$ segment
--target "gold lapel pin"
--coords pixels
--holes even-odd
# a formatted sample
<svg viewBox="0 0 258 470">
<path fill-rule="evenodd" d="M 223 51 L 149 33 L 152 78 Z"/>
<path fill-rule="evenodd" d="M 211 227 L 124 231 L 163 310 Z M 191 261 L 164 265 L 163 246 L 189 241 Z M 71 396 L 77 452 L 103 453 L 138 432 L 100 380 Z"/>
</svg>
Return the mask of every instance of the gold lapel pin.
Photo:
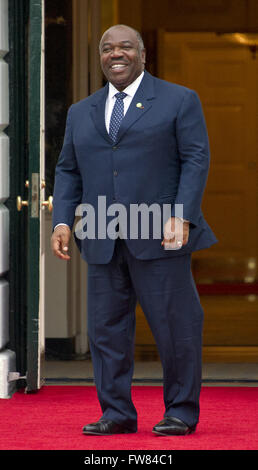
<svg viewBox="0 0 258 470">
<path fill-rule="evenodd" d="M 144 105 L 143 107 L 142 102 L 141 104 L 140 102 L 136 104 L 136 107 L 142 109 L 144 109 Z"/>
</svg>

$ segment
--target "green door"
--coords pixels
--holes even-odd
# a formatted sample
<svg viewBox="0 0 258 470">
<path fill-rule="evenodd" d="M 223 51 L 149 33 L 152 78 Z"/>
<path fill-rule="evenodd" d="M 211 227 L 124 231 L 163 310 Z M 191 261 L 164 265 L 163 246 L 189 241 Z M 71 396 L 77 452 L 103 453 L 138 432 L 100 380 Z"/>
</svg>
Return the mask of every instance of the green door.
<svg viewBox="0 0 258 470">
<path fill-rule="evenodd" d="M 29 88 L 28 97 L 28 201 L 27 276 L 27 385 L 26 390 L 29 392 L 39 389 L 42 383 L 41 377 L 42 373 L 42 360 L 44 353 L 44 326 L 43 322 L 44 316 L 44 308 L 43 304 L 44 294 L 44 250 L 40 234 L 42 230 L 45 208 L 43 204 L 44 196 L 44 88 L 44 0 L 30 0 L 28 39 L 29 43 L 28 58 L 28 82 Z"/>
</svg>

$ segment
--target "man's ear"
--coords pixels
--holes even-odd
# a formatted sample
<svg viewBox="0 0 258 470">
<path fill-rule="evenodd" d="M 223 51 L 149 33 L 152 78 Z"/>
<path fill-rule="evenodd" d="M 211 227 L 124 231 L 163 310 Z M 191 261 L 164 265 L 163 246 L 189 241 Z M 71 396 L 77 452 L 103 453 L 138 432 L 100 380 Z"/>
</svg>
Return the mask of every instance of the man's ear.
<svg viewBox="0 0 258 470">
<path fill-rule="evenodd" d="M 142 52 L 142 63 L 145 64 L 146 62 L 146 49 L 143 49 Z"/>
</svg>

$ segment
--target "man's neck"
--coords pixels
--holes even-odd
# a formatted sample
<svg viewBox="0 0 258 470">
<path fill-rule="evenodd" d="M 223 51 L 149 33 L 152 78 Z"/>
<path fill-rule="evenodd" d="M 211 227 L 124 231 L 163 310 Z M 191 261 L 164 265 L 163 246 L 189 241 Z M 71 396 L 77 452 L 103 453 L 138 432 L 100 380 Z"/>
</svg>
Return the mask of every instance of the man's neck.
<svg viewBox="0 0 258 470">
<path fill-rule="evenodd" d="M 127 86 L 117 86 L 113 83 L 109 82 L 115 89 L 116 90 L 120 92 L 124 91 L 125 90 L 131 86 L 140 79 L 140 82 L 143 77 L 144 71 L 144 69 L 131 83 L 126 85 Z M 141 80 L 140 78 L 141 76 Z"/>
</svg>

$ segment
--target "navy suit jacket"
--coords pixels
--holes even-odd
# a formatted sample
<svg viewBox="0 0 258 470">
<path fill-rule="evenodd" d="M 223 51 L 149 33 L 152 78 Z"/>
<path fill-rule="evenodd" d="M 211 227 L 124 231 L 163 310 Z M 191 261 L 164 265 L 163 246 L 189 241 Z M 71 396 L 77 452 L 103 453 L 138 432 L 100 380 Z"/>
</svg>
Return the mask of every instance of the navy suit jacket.
<svg viewBox="0 0 258 470">
<path fill-rule="evenodd" d="M 175 204 L 183 204 L 183 217 L 190 221 L 190 234 L 188 243 L 179 250 L 165 250 L 161 245 L 163 232 L 159 240 L 152 237 L 152 221 L 150 216 L 150 239 L 130 239 L 129 221 L 126 242 L 131 253 L 138 259 L 149 259 L 178 256 L 197 250 L 207 248 L 217 241 L 212 231 L 202 215 L 201 203 L 209 168 L 209 144 L 205 122 L 199 98 L 195 92 L 185 87 L 158 79 L 146 72 L 122 122 L 115 145 L 108 135 L 105 124 L 105 105 L 108 92 L 108 84 L 87 98 L 71 106 L 68 112 L 66 128 L 63 146 L 56 169 L 53 206 L 53 226 L 59 223 L 66 223 L 72 229 L 74 223 L 76 207 L 80 204 L 89 204 L 94 207 L 96 216 L 96 238 L 81 240 L 74 236 L 83 257 L 88 263 L 101 264 L 108 263 L 112 258 L 115 241 L 108 237 L 104 239 L 98 239 L 98 196 L 105 196 L 107 207 L 116 202 L 124 205 L 129 210 L 130 204 L 171 204 L 173 216 Z M 107 215 L 107 223 L 115 218 Z"/>
</svg>

